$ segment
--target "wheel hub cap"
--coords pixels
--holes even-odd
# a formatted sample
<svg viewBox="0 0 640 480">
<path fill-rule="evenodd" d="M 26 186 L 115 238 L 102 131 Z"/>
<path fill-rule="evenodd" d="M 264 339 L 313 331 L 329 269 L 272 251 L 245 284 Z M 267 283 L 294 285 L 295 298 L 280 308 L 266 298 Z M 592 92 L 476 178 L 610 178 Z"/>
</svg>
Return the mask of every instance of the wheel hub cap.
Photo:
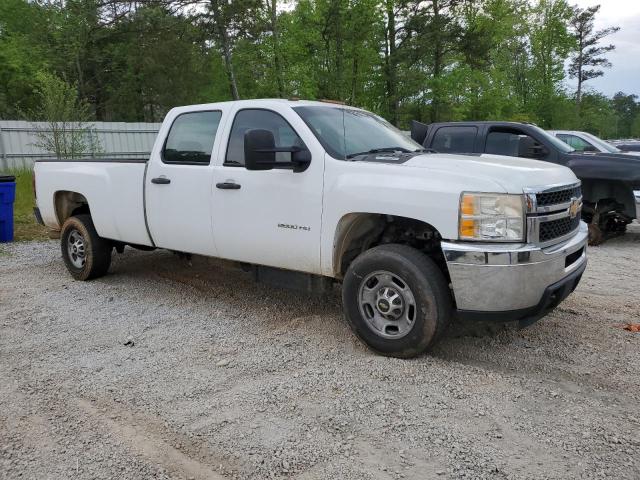
<svg viewBox="0 0 640 480">
<path fill-rule="evenodd" d="M 378 335 L 385 338 L 400 338 L 409 333 L 413 326 L 416 314 L 416 306 L 413 294 L 407 283 L 399 276 L 387 271 L 377 271 L 368 275 L 361 284 L 359 291 L 359 309 L 369 328 Z"/>
<path fill-rule="evenodd" d="M 67 250 L 69 255 L 69 259 L 74 267 L 79 269 L 83 268 L 86 262 L 85 253 L 85 243 L 84 238 L 79 231 L 74 229 L 70 233 L 68 237 L 67 244 Z"/>
</svg>

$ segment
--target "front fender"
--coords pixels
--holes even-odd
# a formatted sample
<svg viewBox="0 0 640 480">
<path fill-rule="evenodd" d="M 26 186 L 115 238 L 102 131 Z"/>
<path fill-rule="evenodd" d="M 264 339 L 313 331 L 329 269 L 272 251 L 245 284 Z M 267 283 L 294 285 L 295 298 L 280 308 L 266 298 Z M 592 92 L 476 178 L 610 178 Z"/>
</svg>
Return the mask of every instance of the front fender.
<svg viewBox="0 0 640 480">
<path fill-rule="evenodd" d="M 344 218 L 357 213 L 399 216 L 424 222 L 434 227 L 444 239 L 458 239 L 458 212 L 460 195 L 463 190 L 474 191 L 503 191 L 498 184 L 481 179 L 474 181 L 460 172 L 449 172 L 395 165 L 358 162 L 350 162 L 328 159 L 325 173 L 325 185 L 321 240 L 321 270 L 324 275 L 334 276 L 336 269 L 334 254 L 336 247 L 336 235 Z"/>
</svg>

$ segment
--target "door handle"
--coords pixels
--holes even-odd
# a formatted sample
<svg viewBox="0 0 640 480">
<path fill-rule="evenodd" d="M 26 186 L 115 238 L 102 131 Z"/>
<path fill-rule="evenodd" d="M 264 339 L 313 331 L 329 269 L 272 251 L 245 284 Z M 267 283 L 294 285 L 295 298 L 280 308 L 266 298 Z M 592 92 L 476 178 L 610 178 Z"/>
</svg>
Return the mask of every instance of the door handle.
<svg viewBox="0 0 640 480">
<path fill-rule="evenodd" d="M 242 188 L 241 187 L 241 185 L 231 181 L 227 181 L 227 182 L 218 183 L 217 182 L 216 187 L 220 189 L 233 189 L 233 190 Z"/>
<path fill-rule="evenodd" d="M 153 178 L 151 179 L 151 183 L 156 184 L 170 184 L 171 180 L 165 177 L 156 177 L 158 178 Z"/>
</svg>

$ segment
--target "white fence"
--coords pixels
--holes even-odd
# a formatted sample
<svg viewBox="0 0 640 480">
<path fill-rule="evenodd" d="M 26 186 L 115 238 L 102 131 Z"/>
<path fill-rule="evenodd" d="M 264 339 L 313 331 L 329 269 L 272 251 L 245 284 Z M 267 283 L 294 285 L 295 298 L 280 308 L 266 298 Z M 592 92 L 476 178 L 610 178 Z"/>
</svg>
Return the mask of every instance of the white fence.
<svg viewBox="0 0 640 480">
<path fill-rule="evenodd" d="M 102 151 L 93 156 L 97 157 L 124 158 L 143 158 L 149 156 L 161 123 L 154 123 L 95 122 L 89 123 L 96 133 L 99 140 Z M 35 135 L 36 129 L 40 130 L 47 125 L 43 123 L 35 123 L 24 121 L 0 121 L 0 171 L 11 169 L 29 169 L 33 167 L 33 161 L 39 159 L 56 158 L 53 153 L 44 151 L 33 145 L 38 142 Z"/>
</svg>

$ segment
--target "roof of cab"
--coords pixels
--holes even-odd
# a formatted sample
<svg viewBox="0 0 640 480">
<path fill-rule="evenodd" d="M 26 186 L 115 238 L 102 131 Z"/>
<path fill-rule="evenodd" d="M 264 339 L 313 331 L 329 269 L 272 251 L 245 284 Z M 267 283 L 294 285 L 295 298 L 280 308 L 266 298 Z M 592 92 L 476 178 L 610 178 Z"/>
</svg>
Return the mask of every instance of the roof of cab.
<svg viewBox="0 0 640 480">
<path fill-rule="evenodd" d="M 338 108 L 359 109 L 359 108 L 343 104 L 336 101 L 328 100 L 324 101 L 289 99 L 274 98 L 272 99 L 253 99 L 229 101 L 203 104 L 198 104 L 175 107 L 176 110 L 184 111 L 195 110 L 193 109 L 200 110 L 208 108 L 219 108 L 223 106 L 230 106 L 234 104 L 238 104 L 242 106 L 261 106 L 263 107 L 278 104 L 286 104 L 292 107 L 299 106 L 317 106 Z"/>
</svg>

